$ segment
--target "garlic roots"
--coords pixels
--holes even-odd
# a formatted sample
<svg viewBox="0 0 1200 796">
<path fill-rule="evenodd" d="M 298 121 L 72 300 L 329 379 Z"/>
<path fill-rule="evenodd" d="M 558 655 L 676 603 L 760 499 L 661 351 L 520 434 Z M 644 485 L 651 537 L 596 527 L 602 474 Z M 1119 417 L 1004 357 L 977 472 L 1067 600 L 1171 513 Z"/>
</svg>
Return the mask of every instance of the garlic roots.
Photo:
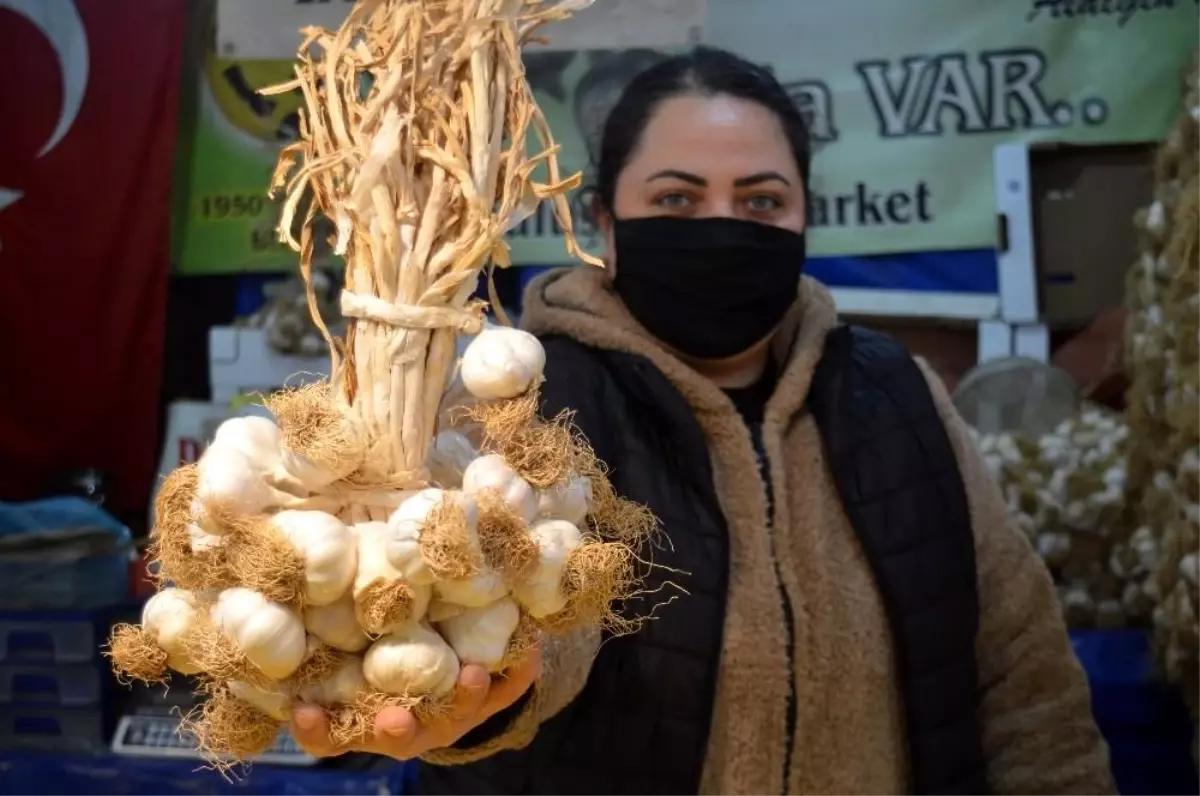
<svg viewBox="0 0 1200 796">
<path fill-rule="evenodd" d="M 316 683 L 303 687 L 299 693 L 300 699 L 306 702 L 327 706 L 352 704 L 367 686 L 363 673 L 363 662 L 361 658 L 353 657 L 345 660 L 332 674 Z"/>
<path fill-rule="evenodd" d="M 355 526 L 359 541 L 359 562 L 353 594 L 359 624 L 370 635 L 380 635 L 423 617 L 432 595 L 432 587 L 411 581 L 392 565 L 387 554 L 391 530 L 387 523 L 373 522 Z"/>
<path fill-rule="evenodd" d="M 500 455 L 490 454 L 481 457 L 472 462 L 463 473 L 463 492 L 468 495 L 477 495 L 489 491 L 497 494 L 510 511 L 520 518 L 527 524 L 533 522 L 538 513 L 538 499 L 533 489 Z"/>
<path fill-rule="evenodd" d="M 166 664 L 175 671 L 187 675 L 198 673 L 202 668 L 188 655 L 188 637 L 195 627 L 201 610 L 196 596 L 187 590 L 167 587 L 153 596 L 144 605 L 141 620 L 143 629 L 167 655 Z"/>
</svg>

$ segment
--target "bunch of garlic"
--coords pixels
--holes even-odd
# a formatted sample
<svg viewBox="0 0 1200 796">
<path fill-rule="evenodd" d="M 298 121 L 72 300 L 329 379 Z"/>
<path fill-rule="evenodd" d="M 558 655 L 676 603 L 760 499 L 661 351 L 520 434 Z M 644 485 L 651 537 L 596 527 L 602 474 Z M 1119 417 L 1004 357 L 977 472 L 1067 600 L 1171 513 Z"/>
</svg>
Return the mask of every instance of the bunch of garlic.
<svg viewBox="0 0 1200 796">
<path fill-rule="evenodd" d="M 1169 676 L 1183 687 L 1194 711 L 1200 711 L 1200 626 L 1198 622 L 1197 555 L 1200 550 L 1200 258 L 1200 94 L 1198 65 L 1194 63 L 1187 77 L 1184 107 L 1158 156 L 1154 201 L 1136 218 L 1141 234 L 1141 255 L 1127 276 L 1127 302 L 1130 312 L 1126 342 L 1129 375 L 1128 412 L 1133 441 L 1129 472 L 1138 539 L 1144 550 L 1154 552 L 1139 563 L 1147 589 L 1141 607 L 1152 618 L 1164 667 Z"/>
<path fill-rule="evenodd" d="M 1128 514 L 1125 465 L 1128 445 L 1128 429 L 1120 415 L 1087 405 L 1078 415 L 1059 424 L 1053 431 L 1035 439 L 1012 433 L 976 436 L 985 461 L 1005 496 L 1010 524 L 1023 531 L 1054 575 L 1068 620 L 1073 626 L 1125 626 L 1132 618 L 1122 596 L 1128 580 L 1111 563 L 1114 538 L 1124 538 Z"/>
<path fill-rule="evenodd" d="M 249 758 L 272 740 L 297 701 L 316 701 L 333 711 L 335 732 L 345 741 L 362 740 L 381 705 L 435 709 L 452 695 L 462 665 L 475 664 L 497 673 L 516 662 L 546 632 L 561 632 L 606 621 L 608 607 L 631 584 L 631 547 L 599 539 L 604 527 L 641 513 L 613 496 L 605 478 L 566 427 L 536 418 L 537 395 L 546 356 L 537 338 L 516 329 L 487 328 L 464 350 L 460 369 L 462 385 L 470 394 L 479 445 L 458 430 L 444 429 L 431 444 L 426 479 L 407 488 L 375 488 L 366 507 L 353 475 L 365 456 L 362 431 L 342 415 L 319 384 L 266 399 L 276 418 L 238 417 L 223 423 L 197 465 L 178 470 L 165 482 L 156 505 L 155 553 L 164 587 L 146 605 L 140 627 L 123 626 L 114 633 L 110 650 L 118 672 L 147 681 L 161 679 L 167 669 L 200 677 L 211 696 L 193 723 L 197 737 L 212 753 Z M 558 458 L 557 471 L 546 470 L 546 460 Z M 261 732 L 238 732 L 249 722 Z"/>
</svg>

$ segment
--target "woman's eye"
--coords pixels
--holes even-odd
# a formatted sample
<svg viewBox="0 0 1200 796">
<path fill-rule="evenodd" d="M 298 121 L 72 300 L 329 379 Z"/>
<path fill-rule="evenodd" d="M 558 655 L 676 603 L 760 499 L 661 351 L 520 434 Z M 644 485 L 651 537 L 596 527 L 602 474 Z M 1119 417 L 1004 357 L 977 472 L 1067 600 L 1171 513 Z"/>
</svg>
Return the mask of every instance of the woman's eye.
<svg viewBox="0 0 1200 796">
<path fill-rule="evenodd" d="M 747 205 L 752 212 L 760 213 L 773 212 L 779 210 L 783 204 L 776 197 L 768 195 L 756 195 L 749 197 L 746 201 Z"/>
<path fill-rule="evenodd" d="M 680 193 L 670 193 L 659 196 L 655 201 L 656 204 L 665 208 L 674 209 L 682 208 L 688 205 L 689 201 L 688 197 Z"/>
</svg>

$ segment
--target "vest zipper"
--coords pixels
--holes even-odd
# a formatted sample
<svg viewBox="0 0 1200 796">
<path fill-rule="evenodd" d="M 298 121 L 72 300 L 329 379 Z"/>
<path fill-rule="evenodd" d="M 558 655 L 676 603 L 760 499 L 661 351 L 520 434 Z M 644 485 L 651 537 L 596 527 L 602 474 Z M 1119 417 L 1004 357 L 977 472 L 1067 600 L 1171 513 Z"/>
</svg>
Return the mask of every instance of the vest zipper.
<svg viewBox="0 0 1200 796">
<path fill-rule="evenodd" d="M 772 474 L 760 423 L 748 427 L 752 446 L 758 459 L 759 473 L 765 499 L 768 539 L 785 626 L 787 677 L 788 687 L 786 713 L 785 751 L 782 769 L 781 795 L 787 796 L 794 744 L 797 708 L 795 664 L 794 611 L 785 588 L 774 538 L 774 496 L 770 481 Z"/>
<path fill-rule="evenodd" d="M 787 654 L 788 689 L 786 711 L 786 743 L 783 765 L 781 794 L 787 795 L 793 753 L 797 707 L 794 650 L 794 615 L 792 606 L 787 596 L 777 556 L 776 556 L 774 565 L 786 628 L 785 635 Z M 774 556 L 774 543 L 771 550 Z"/>
<path fill-rule="evenodd" d="M 794 612 L 785 588 L 774 538 L 774 530 L 776 526 L 773 515 L 774 496 L 770 484 L 771 473 L 760 431 L 756 446 L 760 461 L 760 474 L 763 480 L 766 500 L 767 518 L 770 547 L 779 596 L 783 612 L 785 631 L 787 674 L 788 691 L 787 695 L 786 716 L 785 753 L 783 763 L 781 795 L 787 795 L 793 753 L 797 708 L 795 668 Z M 752 442 L 755 434 L 752 430 Z"/>
</svg>

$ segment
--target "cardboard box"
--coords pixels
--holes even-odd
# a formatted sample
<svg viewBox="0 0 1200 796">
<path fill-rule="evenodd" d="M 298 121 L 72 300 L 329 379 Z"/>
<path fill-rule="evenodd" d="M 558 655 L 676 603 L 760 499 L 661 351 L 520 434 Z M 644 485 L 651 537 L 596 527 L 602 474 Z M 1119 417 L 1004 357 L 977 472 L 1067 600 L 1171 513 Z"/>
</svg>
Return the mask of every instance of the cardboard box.
<svg viewBox="0 0 1200 796">
<path fill-rule="evenodd" d="M 1138 239 L 1132 216 L 1153 200 L 1153 165 L 1158 143 L 1101 144 L 1023 143 L 998 146 L 994 155 L 995 194 L 999 228 L 998 259 L 1002 317 L 1012 323 L 1043 323 L 1056 328 L 1085 326 L 1104 312 L 1124 304 L 1125 274 L 1138 256 Z"/>
</svg>

